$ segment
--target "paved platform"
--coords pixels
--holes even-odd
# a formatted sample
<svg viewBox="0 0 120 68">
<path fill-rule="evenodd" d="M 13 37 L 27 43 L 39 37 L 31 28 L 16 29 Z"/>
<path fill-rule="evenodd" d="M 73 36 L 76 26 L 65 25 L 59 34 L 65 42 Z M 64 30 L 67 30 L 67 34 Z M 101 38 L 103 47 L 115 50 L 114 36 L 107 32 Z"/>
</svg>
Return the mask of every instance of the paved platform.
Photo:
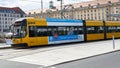
<svg viewBox="0 0 120 68">
<path fill-rule="evenodd" d="M 18 57 L 10 59 L 7 60 L 10 61 L 14 61 L 19 62 L 32 64 L 45 66 L 49 66 L 61 63 L 72 61 L 74 60 L 86 58 L 94 56 L 103 54 L 115 51 L 120 50 L 120 39 L 116 39 L 115 42 L 115 49 L 113 49 L 113 44 L 112 40 L 101 41 L 91 42 L 86 43 L 72 44 L 68 44 L 68 46 L 64 48 L 58 49 L 47 51 L 42 52 L 29 55 Z"/>
<path fill-rule="evenodd" d="M 9 48 L 11 47 L 11 45 L 7 45 L 6 43 L 0 43 L 0 49 Z"/>
</svg>

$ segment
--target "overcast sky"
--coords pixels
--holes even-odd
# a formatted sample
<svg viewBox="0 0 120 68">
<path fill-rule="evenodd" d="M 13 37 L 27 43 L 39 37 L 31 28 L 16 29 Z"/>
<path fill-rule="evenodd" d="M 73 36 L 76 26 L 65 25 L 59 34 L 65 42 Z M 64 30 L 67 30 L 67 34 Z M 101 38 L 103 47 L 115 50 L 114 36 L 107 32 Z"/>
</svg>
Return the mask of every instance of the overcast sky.
<svg viewBox="0 0 120 68">
<path fill-rule="evenodd" d="M 26 11 L 27 10 L 31 10 L 40 8 L 41 4 L 41 1 L 40 3 L 41 0 L 0 0 L 0 6 L 7 7 L 19 7 L 23 10 Z M 86 1 L 91 1 L 89 0 L 63 0 L 63 3 L 66 4 L 77 3 L 83 1 L 81 2 Z M 49 1 L 52 1 L 50 0 L 43 0 L 43 2 L 44 8 L 48 8 L 49 6 Z M 61 3 L 56 1 L 58 0 L 51 0 L 53 1 L 55 6 L 59 6 L 60 4 Z"/>
</svg>

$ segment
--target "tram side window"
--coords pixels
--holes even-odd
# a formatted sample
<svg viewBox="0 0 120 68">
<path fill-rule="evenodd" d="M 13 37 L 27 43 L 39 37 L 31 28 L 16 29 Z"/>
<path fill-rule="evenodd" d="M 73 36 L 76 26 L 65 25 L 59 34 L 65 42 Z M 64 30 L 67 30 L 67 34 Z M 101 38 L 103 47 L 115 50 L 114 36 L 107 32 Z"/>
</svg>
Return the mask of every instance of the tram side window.
<svg viewBox="0 0 120 68">
<path fill-rule="evenodd" d="M 103 27 L 101 26 L 97 26 L 93 27 L 95 28 L 95 33 L 103 33 Z"/>
<path fill-rule="evenodd" d="M 87 32 L 88 34 L 99 33 L 103 33 L 104 31 L 103 26 L 91 26 L 87 27 Z"/>
<path fill-rule="evenodd" d="M 104 31 L 104 29 L 101 25 L 98 29 L 99 34 L 100 33 L 103 33 Z"/>
<path fill-rule="evenodd" d="M 115 28 L 115 32 L 119 32 L 117 28 L 117 25 Z"/>
<path fill-rule="evenodd" d="M 77 35 L 78 33 L 78 27 L 76 27 L 78 26 L 74 27 L 74 34 Z"/>
<path fill-rule="evenodd" d="M 67 34 L 69 35 L 73 35 L 74 33 L 74 27 L 70 26 L 72 27 L 67 27 Z"/>
<path fill-rule="evenodd" d="M 29 37 L 35 37 L 36 35 L 36 27 L 34 26 L 29 26 Z"/>
<path fill-rule="evenodd" d="M 78 27 L 78 34 L 83 34 L 83 27 Z"/>
<path fill-rule="evenodd" d="M 47 36 L 47 27 L 37 27 L 37 36 Z"/>
<path fill-rule="evenodd" d="M 58 34 L 61 35 L 66 35 L 66 31 L 67 31 L 66 27 L 58 27 Z"/>
<path fill-rule="evenodd" d="M 52 30 L 52 36 L 57 35 L 58 35 L 57 27 L 53 27 Z"/>
<path fill-rule="evenodd" d="M 93 27 L 87 27 L 87 33 L 90 34 L 95 33 L 95 28 Z"/>
<path fill-rule="evenodd" d="M 48 27 L 48 31 L 47 32 L 48 36 L 52 36 L 52 28 L 54 27 Z"/>
<path fill-rule="evenodd" d="M 108 26 L 107 28 L 107 32 L 111 32 L 110 33 L 114 32 L 118 32 L 117 29 L 117 27 L 115 26 Z"/>
<path fill-rule="evenodd" d="M 117 26 L 117 32 L 120 32 L 120 26 Z"/>
</svg>

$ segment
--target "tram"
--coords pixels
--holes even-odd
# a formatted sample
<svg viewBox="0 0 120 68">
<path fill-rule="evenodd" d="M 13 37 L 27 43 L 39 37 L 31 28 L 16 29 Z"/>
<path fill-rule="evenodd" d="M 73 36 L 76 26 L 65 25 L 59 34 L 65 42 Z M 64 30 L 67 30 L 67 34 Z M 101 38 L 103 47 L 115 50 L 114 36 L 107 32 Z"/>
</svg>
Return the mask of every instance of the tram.
<svg viewBox="0 0 120 68">
<path fill-rule="evenodd" d="M 83 24 L 83 20 L 71 20 L 61 19 L 49 18 L 43 19 L 27 18 L 23 18 L 16 20 L 14 24 L 14 34 L 12 40 L 13 44 L 11 45 L 14 47 L 25 47 L 38 46 L 42 45 L 57 44 L 65 43 L 74 42 L 79 42 L 84 41 L 84 33 Z"/>
<path fill-rule="evenodd" d="M 12 42 L 11 46 L 12 45 L 14 47 L 23 47 L 40 46 L 52 44 L 60 44 L 65 43 L 78 42 L 82 42 L 91 41 L 100 40 L 111 39 L 114 34 L 115 38 L 120 38 L 120 23 L 119 21 L 115 22 L 111 21 L 96 21 L 80 20 L 64 19 L 48 18 L 42 19 L 38 19 L 31 17 L 27 17 L 25 18 L 21 18 L 15 21 L 14 26 Z"/>
</svg>

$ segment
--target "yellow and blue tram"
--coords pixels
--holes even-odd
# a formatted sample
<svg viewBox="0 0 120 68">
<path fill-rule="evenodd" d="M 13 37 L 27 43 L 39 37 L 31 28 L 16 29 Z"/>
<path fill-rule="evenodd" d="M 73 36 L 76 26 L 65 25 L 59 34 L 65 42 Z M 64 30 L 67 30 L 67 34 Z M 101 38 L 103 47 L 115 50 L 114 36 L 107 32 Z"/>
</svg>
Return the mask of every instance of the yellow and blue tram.
<svg viewBox="0 0 120 68">
<path fill-rule="evenodd" d="M 65 43 L 78 42 L 92 41 L 97 40 L 111 39 L 114 34 L 116 39 L 120 37 L 120 22 L 118 21 L 119 22 L 103 21 L 90 21 L 82 20 L 62 19 L 50 18 L 42 19 L 38 19 L 30 17 L 25 17 L 27 18 L 21 18 L 15 21 L 14 26 L 14 31 L 13 29 L 14 34 L 12 40 L 13 43 L 12 44 L 13 47 L 25 47 L 38 46 L 42 45 L 57 44 Z"/>
<path fill-rule="evenodd" d="M 18 46 L 24 47 L 29 46 L 37 46 L 42 45 L 55 44 L 66 43 L 73 42 L 77 42 L 84 41 L 84 36 L 83 25 L 83 21 L 81 20 L 71 20 L 59 19 L 49 18 L 43 19 L 27 18 L 22 18 L 18 20 L 16 20 L 16 22 L 14 24 L 14 31 L 13 40 L 12 38 L 13 44 L 11 45 L 15 47 Z"/>
</svg>

